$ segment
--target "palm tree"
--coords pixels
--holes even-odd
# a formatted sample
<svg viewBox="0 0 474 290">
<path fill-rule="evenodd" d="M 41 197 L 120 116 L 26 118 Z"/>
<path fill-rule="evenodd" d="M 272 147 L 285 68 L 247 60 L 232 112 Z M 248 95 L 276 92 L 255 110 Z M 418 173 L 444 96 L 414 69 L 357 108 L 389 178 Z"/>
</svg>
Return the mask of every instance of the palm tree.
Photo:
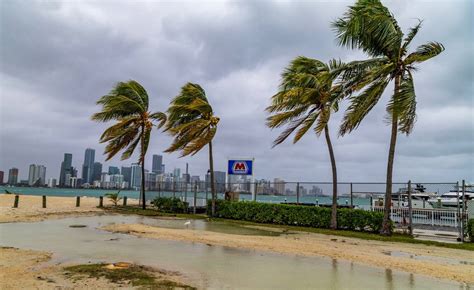
<svg viewBox="0 0 474 290">
<path fill-rule="evenodd" d="M 271 115 L 267 119 L 267 126 L 271 128 L 277 128 L 287 125 L 287 127 L 274 142 L 274 146 L 281 144 L 286 139 L 296 130 L 297 130 L 292 143 L 298 142 L 307 131 L 315 125 L 313 129 L 317 136 L 324 132 L 332 166 L 333 188 L 332 213 L 331 216 L 331 229 L 337 229 L 337 173 L 335 157 L 330 137 L 328 123 L 332 112 L 338 110 L 338 103 L 342 98 L 342 85 L 332 84 L 337 78 L 344 66 L 341 62 L 333 60 L 326 64 L 318 60 L 302 57 L 296 57 L 291 63 L 283 72 L 279 92 L 272 97 L 272 104 L 266 109 Z"/>
<path fill-rule="evenodd" d="M 209 103 L 204 90 L 199 84 L 187 83 L 181 89 L 181 93 L 171 101 L 168 111 L 168 120 L 164 131 L 168 131 L 174 138 L 172 145 L 165 151 L 169 153 L 177 151 L 181 151 L 181 157 L 189 155 L 194 155 L 202 149 L 206 145 L 208 145 L 209 151 L 209 158 L 211 190 L 212 197 L 211 206 L 211 216 L 215 216 L 215 209 L 216 191 L 214 179 L 213 154 L 212 142 L 217 130 L 217 125 L 220 119 L 214 115 L 212 107 Z"/>
<path fill-rule="evenodd" d="M 390 100 L 386 107 L 391 125 L 391 135 L 387 166 L 384 220 L 381 234 L 391 235 L 390 216 L 393 166 L 397 136 L 398 131 L 407 135 L 412 132 L 416 118 L 416 98 L 412 73 L 416 70 L 416 65 L 440 54 L 444 49 L 443 45 L 437 42 L 429 42 L 418 47 L 413 53 L 408 53 L 408 48 L 411 42 L 421 28 L 421 21 L 409 30 L 405 37 L 394 17 L 386 7 L 378 0 L 359 0 L 340 18 L 332 24 L 341 46 L 361 49 L 371 58 L 363 61 L 356 61 L 349 63 L 343 76 L 345 89 L 352 92 L 361 91 L 358 95 L 353 95 L 350 99 L 350 104 L 345 114 L 340 130 L 341 136 L 357 128 L 366 115 L 377 103 L 390 81 L 394 80 L 394 90 Z"/>
<path fill-rule="evenodd" d="M 140 193 L 142 208 L 146 210 L 145 185 L 145 156 L 148 148 L 151 132 L 154 126 L 160 128 L 166 123 L 166 115 L 161 112 L 157 112 L 153 113 L 149 112 L 149 98 L 145 89 L 137 81 L 131 80 L 126 82 L 119 82 L 108 94 L 101 97 L 97 102 L 98 105 L 102 105 L 102 110 L 92 115 L 92 120 L 101 122 L 116 121 L 116 123 L 105 130 L 100 138 L 100 143 L 108 143 L 105 149 L 106 161 L 115 156 L 119 151 L 124 150 L 121 157 L 121 161 L 127 159 L 131 156 L 139 143 L 140 145 L 139 163 L 141 166 L 141 189 Z"/>
</svg>

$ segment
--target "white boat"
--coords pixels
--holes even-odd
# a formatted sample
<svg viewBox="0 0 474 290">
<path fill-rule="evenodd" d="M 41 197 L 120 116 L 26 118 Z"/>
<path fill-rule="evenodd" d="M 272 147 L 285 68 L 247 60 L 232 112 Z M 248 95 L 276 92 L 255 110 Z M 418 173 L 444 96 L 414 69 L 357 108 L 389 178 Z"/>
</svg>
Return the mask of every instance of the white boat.
<svg viewBox="0 0 474 290">
<path fill-rule="evenodd" d="M 458 204 L 461 208 L 463 204 L 463 195 L 462 191 L 455 190 L 451 190 L 451 191 L 441 194 L 441 195 L 434 198 L 431 198 L 427 201 L 435 208 L 442 208 L 446 207 L 451 208 L 458 208 Z M 474 191 L 469 190 L 464 192 L 464 199 L 465 201 L 474 200 Z"/>
</svg>

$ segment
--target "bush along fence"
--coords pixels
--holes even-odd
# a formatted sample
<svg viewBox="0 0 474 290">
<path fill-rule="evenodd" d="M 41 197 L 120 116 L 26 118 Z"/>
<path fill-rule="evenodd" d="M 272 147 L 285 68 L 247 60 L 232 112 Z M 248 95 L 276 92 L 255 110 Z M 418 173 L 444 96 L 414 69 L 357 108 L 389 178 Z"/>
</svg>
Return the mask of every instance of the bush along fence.
<svg viewBox="0 0 474 290">
<path fill-rule="evenodd" d="M 281 204 L 275 204 L 252 202 L 243 202 L 216 200 L 216 212 L 215 217 L 238 220 L 249 221 L 259 223 L 269 223 L 283 225 L 288 225 L 321 228 L 330 228 L 331 208 L 302 206 Z M 339 229 L 360 231 L 377 232 L 381 229 L 383 217 L 383 213 L 352 209 L 341 208 L 337 210 L 337 221 Z M 208 203 L 208 208 L 210 207 L 210 203 Z"/>
<path fill-rule="evenodd" d="M 470 241 L 474 243 L 474 218 L 472 219 L 470 219 L 467 224 L 467 235 L 469 236 L 470 240 Z"/>
<path fill-rule="evenodd" d="M 189 204 L 188 203 L 183 201 L 179 198 L 158 197 L 153 200 L 153 204 L 159 211 L 169 213 L 187 213 Z"/>
</svg>

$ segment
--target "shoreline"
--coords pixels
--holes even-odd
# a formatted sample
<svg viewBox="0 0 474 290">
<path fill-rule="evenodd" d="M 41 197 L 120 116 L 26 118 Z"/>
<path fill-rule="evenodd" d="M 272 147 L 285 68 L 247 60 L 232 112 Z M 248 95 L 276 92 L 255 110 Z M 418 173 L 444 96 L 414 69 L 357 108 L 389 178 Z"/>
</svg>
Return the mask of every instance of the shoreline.
<svg viewBox="0 0 474 290">
<path fill-rule="evenodd" d="M 80 206 L 76 208 L 76 197 L 67 197 L 47 196 L 47 208 L 42 208 L 42 196 L 30 195 L 20 195 L 19 204 L 19 208 L 13 208 L 15 194 L 0 194 L 0 223 L 19 222 L 31 222 L 40 221 L 48 219 L 55 219 L 76 216 L 83 216 L 101 214 L 106 212 L 104 208 L 99 208 L 99 198 L 91 197 L 81 197 L 80 202 Z M 107 198 L 103 198 L 103 203 L 104 207 L 109 207 L 113 206 L 112 202 Z M 138 205 L 138 199 L 127 199 L 127 204 L 132 205 Z"/>
</svg>

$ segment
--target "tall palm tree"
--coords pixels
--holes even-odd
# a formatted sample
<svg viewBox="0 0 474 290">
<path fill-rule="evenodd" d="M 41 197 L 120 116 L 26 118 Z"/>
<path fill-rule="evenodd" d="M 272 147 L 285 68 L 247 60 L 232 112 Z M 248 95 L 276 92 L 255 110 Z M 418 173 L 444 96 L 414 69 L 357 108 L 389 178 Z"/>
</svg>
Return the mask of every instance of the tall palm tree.
<svg viewBox="0 0 474 290">
<path fill-rule="evenodd" d="M 407 135 L 412 132 L 416 118 L 416 98 L 412 73 L 416 70 L 416 65 L 440 54 L 444 49 L 443 45 L 437 42 L 429 42 L 418 47 L 415 51 L 408 53 L 408 48 L 411 42 L 421 28 L 421 21 L 409 30 L 405 37 L 394 17 L 386 7 L 378 0 L 359 0 L 340 18 L 332 24 L 341 46 L 360 49 L 369 55 L 370 59 L 361 61 L 355 61 L 348 64 L 344 76 L 345 89 L 352 92 L 361 91 L 358 95 L 353 95 L 350 99 L 350 104 L 345 114 L 340 130 L 341 136 L 357 128 L 366 115 L 377 103 L 390 82 L 394 80 L 394 91 L 387 106 L 388 118 L 391 123 L 391 135 L 387 166 L 384 220 L 381 233 L 385 235 L 391 235 L 390 218 L 393 166 L 397 136 L 398 131 Z"/>
<path fill-rule="evenodd" d="M 208 145 L 209 151 L 209 161 L 211 189 L 212 198 L 211 205 L 211 215 L 215 216 L 215 209 L 216 191 L 214 179 L 213 154 L 212 141 L 216 133 L 219 117 L 215 116 L 212 107 L 207 98 L 204 90 L 200 85 L 192 83 L 187 83 L 181 89 L 181 93 L 171 101 L 168 111 L 168 120 L 165 127 L 165 131 L 167 131 L 174 137 L 173 144 L 164 152 L 169 152 L 181 151 L 181 157 L 189 155 L 193 155 L 200 151 L 206 145 Z"/>
<path fill-rule="evenodd" d="M 160 128 L 166 123 L 166 115 L 161 112 L 157 112 L 153 113 L 149 112 L 149 98 L 145 89 L 137 81 L 131 80 L 126 82 L 119 82 L 108 94 L 101 97 L 97 102 L 98 105 L 102 105 L 102 110 L 92 115 L 92 120 L 102 122 L 115 121 L 116 123 L 105 130 L 100 138 L 100 143 L 108 143 L 105 149 L 106 161 L 115 156 L 119 151 L 124 150 L 121 156 L 121 160 L 128 159 L 133 153 L 138 145 L 140 144 L 139 164 L 141 165 L 141 183 L 140 196 L 143 209 L 146 209 L 145 186 L 145 156 L 148 148 L 151 132 L 154 126 Z"/>
<path fill-rule="evenodd" d="M 337 173 L 335 157 L 330 136 L 328 123 L 332 112 L 338 110 L 338 103 L 342 98 L 342 86 L 334 83 L 344 66 L 341 62 L 333 60 L 326 64 L 318 60 L 302 57 L 296 57 L 291 63 L 283 72 L 279 92 L 272 97 L 272 103 L 266 110 L 271 114 L 267 119 L 267 126 L 271 128 L 278 128 L 286 125 L 287 127 L 274 142 L 274 146 L 281 144 L 286 139 L 297 129 L 292 143 L 298 142 L 306 132 L 314 126 L 313 130 L 318 137 L 324 130 L 324 132 L 332 166 L 333 188 L 332 208 L 331 221 L 331 228 L 337 229 Z"/>
</svg>

